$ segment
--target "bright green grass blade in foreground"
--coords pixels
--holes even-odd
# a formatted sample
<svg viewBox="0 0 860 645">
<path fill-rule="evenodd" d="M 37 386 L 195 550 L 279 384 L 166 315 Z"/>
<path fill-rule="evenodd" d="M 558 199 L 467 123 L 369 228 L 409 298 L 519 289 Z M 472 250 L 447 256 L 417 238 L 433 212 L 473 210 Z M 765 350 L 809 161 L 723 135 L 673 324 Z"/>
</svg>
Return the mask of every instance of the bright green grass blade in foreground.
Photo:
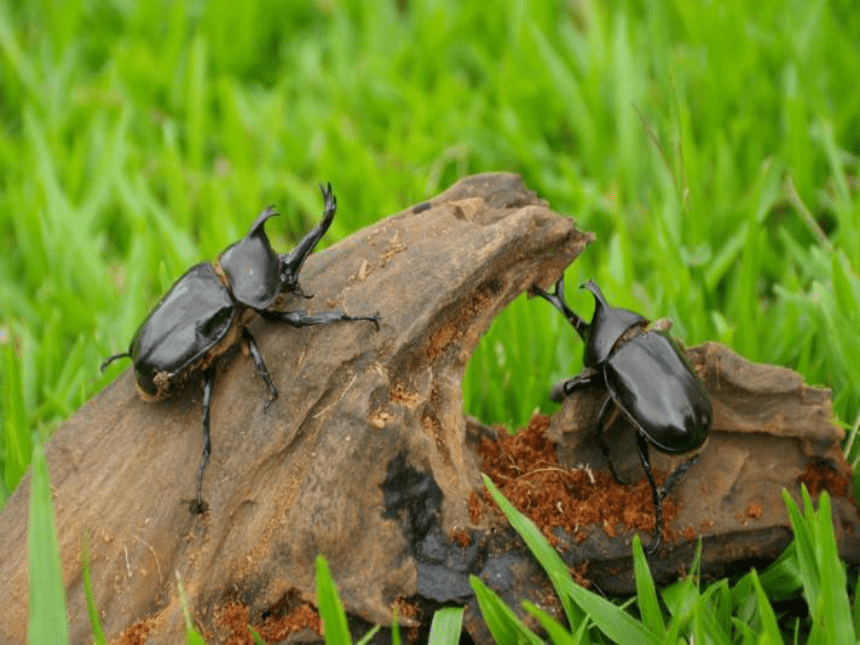
<svg viewBox="0 0 860 645">
<path fill-rule="evenodd" d="M 33 448 L 31 488 L 28 539 L 28 564 L 30 596 L 28 642 L 32 645 L 63 645 L 68 643 L 68 627 L 64 595 L 64 585 L 60 565 L 58 541 L 51 498 L 51 488 L 45 456 L 41 443 L 36 441 Z"/>
<path fill-rule="evenodd" d="M 439 610 L 435 613 L 432 621 L 428 643 L 431 645 L 457 645 L 460 641 L 464 608 L 460 607 L 447 607 Z"/>
<path fill-rule="evenodd" d="M 398 610 L 395 605 L 392 615 L 391 635 L 391 639 L 392 645 L 400 645 L 401 643 L 400 628 L 398 616 Z"/>
<path fill-rule="evenodd" d="M 634 536 L 632 545 L 636 587 L 639 612 L 645 627 L 665 640 L 666 632 L 662 612 L 660 608 L 654 583 L 638 534 Z"/>
<path fill-rule="evenodd" d="M 179 571 L 177 569 L 176 573 L 178 594 L 179 594 L 181 608 L 185 624 L 185 639 L 186 645 L 206 645 L 202 635 L 198 632 L 194 626 L 186 594 Z"/>
<path fill-rule="evenodd" d="M 814 513 L 809 495 L 804 485 L 802 488 L 805 514 L 801 514 L 796 504 L 787 491 L 782 492 L 794 533 L 794 546 L 796 560 L 806 602 L 811 607 L 815 607 L 821 593 L 821 586 L 822 582 L 816 550 L 815 537 L 812 525 L 812 521 Z"/>
<path fill-rule="evenodd" d="M 760 619 L 761 631 L 759 635 L 760 642 L 777 644 L 782 642 L 782 639 L 777 622 L 776 616 L 768 598 L 762 587 L 755 570 L 750 572 L 751 581 L 754 587 L 758 608 L 758 614 Z"/>
<path fill-rule="evenodd" d="M 325 641 L 326 645 L 340 645 L 352 642 L 349 632 L 346 615 L 339 598 L 326 561 L 321 555 L 316 558 L 317 607 L 323 623 Z"/>
<path fill-rule="evenodd" d="M 531 615 L 535 617 L 550 637 L 551 642 L 557 645 L 576 645 L 584 640 L 584 634 L 587 627 L 587 621 L 583 621 L 577 633 L 573 634 L 568 631 L 566 627 L 557 622 L 552 616 L 529 601 L 523 600 L 523 608 Z"/>
<path fill-rule="evenodd" d="M 89 551 L 89 533 L 85 530 L 82 543 L 81 565 L 86 601 L 87 611 L 93 634 L 93 639 L 96 645 L 106 645 L 106 639 L 102 629 L 94 596 L 91 577 Z"/>
<path fill-rule="evenodd" d="M 492 481 L 487 475 L 483 474 L 482 477 L 485 485 L 505 516 L 512 526 L 523 539 L 531 552 L 542 566 L 549 577 L 558 594 L 564 608 L 569 623 L 575 630 L 584 619 L 583 613 L 561 590 L 571 585 L 576 586 L 572 579 L 567 566 L 555 550 L 530 520 L 519 512 L 498 490 Z"/>
<path fill-rule="evenodd" d="M 371 642 L 372 639 L 380 629 L 380 625 L 376 625 L 368 630 L 366 634 L 360 639 L 356 643 L 356 645 L 365 645 Z M 397 640 L 392 637 L 392 641 L 393 645 L 397 645 Z"/>
<path fill-rule="evenodd" d="M 532 553 L 547 572 L 569 617 L 573 617 L 571 624 L 577 631 L 587 616 L 613 642 L 626 643 L 662 643 L 660 635 L 633 618 L 626 610 L 599 596 L 582 588 L 573 581 L 567 567 L 556 552 L 530 520 L 516 510 L 500 493 L 488 477 L 484 475 L 484 482 L 493 497 L 511 524 L 524 540 Z M 489 608 L 489 616 L 481 604 L 482 613 L 489 626 L 491 619 L 507 637 L 517 630 L 511 625 L 516 625 L 507 608 L 496 607 L 494 603 L 498 598 L 491 590 L 487 589 L 475 578 L 485 596 L 485 602 Z M 640 544 L 640 555 L 644 558 Z"/>
<path fill-rule="evenodd" d="M 470 575 L 469 580 L 476 597 L 483 618 L 493 638 L 497 643 L 504 644 L 529 643 L 533 645 L 538 645 L 542 643 L 541 639 L 527 627 L 494 591 L 489 588 L 476 576 Z"/>
<path fill-rule="evenodd" d="M 818 590 L 820 594 L 816 601 L 812 615 L 814 623 L 822 625 L 832 643 L 841 643 L 856 642 L 856 635 L 853 628 L 851 608 L 847 593 L 847 580 L 843 564 L 839 558 L 832 521 L 830 495 L 825 491 L 819 494 L 818 501 L 818 510 L 814 511 L 806 488 L 802 485 L 802 494 L 804 498 L 805 522 L 811 528 L 816 564 L 815 569 L 819 577 Z M 806 571 L 813 568 L 800 566 Z M 796 518 L 792 517 L 792 526 Z M 809 602 L 811 610 L 813 605 Z"/>
<path fill-rule="evenodd" d="M 657 644 L 663 642 L 661 638 L 632 616 L 624 609 L 616 605 L 610 601 L 571 582 L 563 592 L 568 594 L 587 616 L 612 642 L 621 643 Z"/>
</svg>

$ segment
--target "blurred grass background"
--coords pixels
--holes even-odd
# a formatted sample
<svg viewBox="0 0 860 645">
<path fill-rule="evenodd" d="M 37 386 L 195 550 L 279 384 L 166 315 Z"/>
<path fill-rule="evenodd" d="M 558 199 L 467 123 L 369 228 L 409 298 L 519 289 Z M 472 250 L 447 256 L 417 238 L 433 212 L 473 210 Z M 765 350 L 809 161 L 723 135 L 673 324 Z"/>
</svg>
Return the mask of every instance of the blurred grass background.
<svg viewBox="0 0 860 645">
<path fill-rule="evenodd" d="M 126 0 L 0 2 L 0 429 L 0 506 L 28 468 L 34 438 L 44 439 L 128 364 L 98 374 L 101 359 L 124 348 L 151 306 L 184 270 L 238 240 L 261 207 L 275 202 L 284 214 L 268 231 L 277 250 L 285 250 L 321 216 L 316 182 L 331 180 L 341 209 L 321 248 L 360 228 L 436 193 L 467 174 L 493 170 L 515 171 L 553 207 L 599 237 L 568 272 L 568 301 L 588 318 L 592 300 L 575 286 L 594 277 L 610 301 L 653 317 L 672 316 L 677 334 L 688 343 L 718 339 L 749 358 L 798 369 L 810 383 L 833 387 L 837 419 L 855 427 L 860 403 L 860 237 L 858 175 L 860 160 L 860 13 L 846 0 L 738 2 L 563 2 L 519 0 L 498 6 L 449 0 L 275 2 L 271 0 L 139 3 Z M 471 360 L 464 389 L 466 410 L 487 422 L 517 427 L 545 402 L 551 382 L 578 372 L 582 345 L 571 328 L 546 304 L 522 296 L 499 317 Z"/>
</svg>

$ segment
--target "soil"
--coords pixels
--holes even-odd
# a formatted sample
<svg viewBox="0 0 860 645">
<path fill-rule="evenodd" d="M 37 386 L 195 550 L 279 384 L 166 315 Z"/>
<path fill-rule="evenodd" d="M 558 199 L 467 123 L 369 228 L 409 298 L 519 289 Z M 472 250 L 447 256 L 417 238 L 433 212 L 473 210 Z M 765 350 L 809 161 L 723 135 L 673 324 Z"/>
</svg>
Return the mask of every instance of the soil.
<svg viewBox="0 0 860 645">
<path fill-rule="evenodd" d="M 630 485 L 618 484 L 608 470 L 595 471 L 586 466 L 569 470 L 559 465 L 555 446 L 545 435 L 551 421 L 549 415 L 535 414 L 526 426 L 511 436 L 502 430 L 495 441 L 483 438 L 478 453 L 483 459 L 483 470 L 512 504 L 538 526 L 551 544 L 558 546 L 558 539 L 553 529 L 558 528 L 575 536 L 579 542 L 585 541 L 589 529 L 599 528 L 609 537 L 616 536 L 620 527 L 653 533 L 655 520 L 652 491 L 645 477 Z M 482 496 L 477 495 L 470 505 L 477 521 L 487 510 L 502 515 L 485 488 Z M 675 534 L 668 527 L 679 513 L 677 503 L 670 497 L 663 502 L 664 521 L 663 540 L 672 540 Z M 654 472 L 658 485 L 662 485 L 665 474 L 655 468 Z"/>
</svg>

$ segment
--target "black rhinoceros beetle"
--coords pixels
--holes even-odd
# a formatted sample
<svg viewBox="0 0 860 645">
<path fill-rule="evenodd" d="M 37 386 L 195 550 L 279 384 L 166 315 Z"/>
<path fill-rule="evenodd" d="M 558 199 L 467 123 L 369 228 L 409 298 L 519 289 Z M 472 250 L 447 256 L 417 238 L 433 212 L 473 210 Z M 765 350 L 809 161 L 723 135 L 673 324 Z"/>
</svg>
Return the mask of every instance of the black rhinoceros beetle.
<svg viewBox="0 0 860 645">
<path fill-rule="evenodd" d="M 591 387 L 603 387 L 609 393 L 598 414 L 598 439 L 615 478 L 620 481 L 609 458 L 609 449 L 600 437 L 611 414 L 616 409 L 635 427 L 641 462 L 652 490 L 655 509 L 655 536 L 645 550 L 652 555 L 660 548 L 662 528 L 662 502 L 672 486 L 689 468 L 695 458 L 679 465 L 667 479 L 662 488 L 658 490 L 650 464 L 649 443 L 664 453 L 681 454 L 699 449 L 706 440 L 711 425 L 712 409 L 709 397 L 675 342 L 663 329 L 649 327 L 649 321 L 635 312 L 610 306 L 595 283 L 590 280 L 582 286 L 595 296 L 595 310 L 591 323 L 587 323 L 568 307 L 564 299 L 563 275 L 557 282 L 553 293 L 547 293 L 535 285 L 531 291 L 548 301 L 563 313 L 585 342 L 582 374 L 564 382 L 554 398 L 558 400 L 580 389 Z"/>
<path fill-rule="evenodd" d="M 132 338 L 128 351 L 111 356 L 101 364 L 102 372 L 115 359 L 129 357 L 133 359 L 137 392 L 146 402 L 168 399 L 196 372 L 203 371 L 203 452 L 197 475 L 196 500 L 191 503 L 191 512 L 202 513 L 208 508 L 202 497 L 202 477 L 211 452 L 209 418 L 213 381 L 218 357 L 241 341 L 245 343 L 259 373 L 271 393 L 266 409 L 278 395 L 255 340 L 246 326 L 255 315 L 297 327 L 340 321 L 372 321 L 379 330 L 379 315 L 351 316 L 335 310 L 309 315 L 300 310 L 282 311 L 275 309 L 289 293 L 308 298 L 298 283 L 299 272 L 305 260 L 332 223 L 336 210 L 336 200 L 329 185 L 320 187 L 325 201 L 323 220 L 308 233 L 289 254 L 278 254 L 274 252 L 264 230 L 266 220 L 280 214 L 270 207 L 260 214 L 245 237 L 227 248 L 214 263 L 201 263 L 190 268 L 173 286 L 154 308 Z"/>
</svg>

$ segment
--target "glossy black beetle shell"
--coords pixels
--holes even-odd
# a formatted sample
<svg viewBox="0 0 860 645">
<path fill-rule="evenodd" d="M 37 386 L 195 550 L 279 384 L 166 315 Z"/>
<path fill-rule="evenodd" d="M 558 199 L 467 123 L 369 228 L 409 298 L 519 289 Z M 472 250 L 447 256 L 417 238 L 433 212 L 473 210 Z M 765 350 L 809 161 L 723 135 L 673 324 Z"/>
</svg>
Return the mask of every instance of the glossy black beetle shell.
<svg viewBox="0 0 860 645">
<path fill-rule="evenodd" d="M 610 306 L 595 283 L 591 280 L 582 286 L 591 291 L 595 299 L 595 311 L 586 333 L 587 338 L 584 362 L 585 367 L 602 368 L 605 384 L 615 401 L 632 417 L 654 446 L 664 452 L 675 454 L 689 452 L 700 447 L 707 437 L 712 415 L 710 399 L 676 344 L 665 332 L 647 329 L 648 320 L 632 311 Z"/>
<path fill-rule="evenodd" d="M 204 367 L 202 363 L 220 343 L 231 345 L 235 343 L 233 331 L 237 322 L 237 310 L 228 290 L 222 284 L 213 266 L 208 263 L 201 263 L 188 270 L 159 302 L 138 329 L 130 344 L 129 354 L 133 361 L 137 388 L 144 399 L 157 400 L 168 398 L 183 382 L 188 372 Z"/>
<path fill-rule="evenodd" d="M 661 331 L 645 331 L 619 347 L 604 363 L 603 370 L 606 385 L 614 400 L 633 417 L 655 447 L 666 453 L 677 454 L 690 452 L 702 446 L 708 435 L 712 413 L 710 400 L 701 383 L 695 376 L 673 340 Z"/>
</svg>

